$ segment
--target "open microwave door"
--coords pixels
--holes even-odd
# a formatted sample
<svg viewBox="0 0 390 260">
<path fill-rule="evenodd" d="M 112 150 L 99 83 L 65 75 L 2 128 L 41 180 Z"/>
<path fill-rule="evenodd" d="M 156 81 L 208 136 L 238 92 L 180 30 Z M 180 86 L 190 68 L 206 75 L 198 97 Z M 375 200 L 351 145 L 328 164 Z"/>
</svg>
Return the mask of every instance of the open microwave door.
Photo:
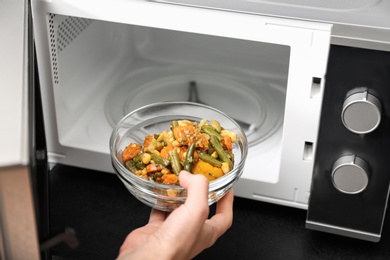
<svg viewBox="0 0 390 260">
<path fill-rule="evenodd" d="M 0 259 L 40 259 L 34 195 L 31 171 L 32 167 L 31 163 L 33 144 L 33 102 L 31 93 L 33 65 L 31 60 L 32 38 L 29 29 L 29 2 L 24 0 L 0 0 L 0 28 L 3 38 L 0 42 L 0 77 L 1 81 L 0 88 L 0 116 L 1 120 L 0 127 L 0 188 Z"/>
</svg>

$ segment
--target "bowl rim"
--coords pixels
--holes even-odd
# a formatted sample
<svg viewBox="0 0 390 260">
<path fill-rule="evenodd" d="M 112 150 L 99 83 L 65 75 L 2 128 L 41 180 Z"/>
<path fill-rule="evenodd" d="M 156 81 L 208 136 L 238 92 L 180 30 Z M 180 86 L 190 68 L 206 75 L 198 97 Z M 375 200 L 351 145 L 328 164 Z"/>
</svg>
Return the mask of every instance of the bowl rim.
<svg viewBox="0 0 390 260">
<path fill-rule="evenodd" d="M 116 174 L 120 175 L 120 178 L 125 181 L 131 183 L 134 181 L 138 184 L 144 184 L 148 186 L 152 185 L 157 188 L 164 189 L 168 189 L 182 191 L 186 190 L 182 186 L 178 185 L 172 185 L 155 182 L 141 178 L 130 171 L 117 159 L 116 155 L 116 151 L 114 151 L 114 143 L 115 135 L 118 130 L 118 128 L 123 122 L 134 114 L 140 111 L 148 109 L 153 107 L 157 107 L 163 105 L 183 105 L 201 107 L 218 113 L 225 117 L 234 124 L 240 133 L 239 133 L 242 139 L 242 145 L 239 145 L 241 153 L 241 160 L 236 164 L 235 164 L 233 169 L 227 174 L 214 180 L 209 181 L 209 193 L 217 189 L 222 188 L 217 184 L 223 183 L 224 180 L 228 178 L 237 178 L 242 174 L 244 165 L 247 157 L 249 148 L 247 138 L 245 133 L 238 123 L 232 118 L 225 113 L 211 106 L 206 105 L 194 102 L 186 101 L 164 101 L 162 102 L 157 102 L 148 104 L 140 107 L 130 112 L 126 115 L 117 123 L 112 132 L 110 138 L 109 142 L 110 150 L 110 155 L 114 170 L 115 170 Z M 242 172 L 235 175 L 237 176 L 232 177 L 232 173 L 240 168 Z M 118 171 L 116 167 L 119 167 L 123 172 Z"/>
</svg>

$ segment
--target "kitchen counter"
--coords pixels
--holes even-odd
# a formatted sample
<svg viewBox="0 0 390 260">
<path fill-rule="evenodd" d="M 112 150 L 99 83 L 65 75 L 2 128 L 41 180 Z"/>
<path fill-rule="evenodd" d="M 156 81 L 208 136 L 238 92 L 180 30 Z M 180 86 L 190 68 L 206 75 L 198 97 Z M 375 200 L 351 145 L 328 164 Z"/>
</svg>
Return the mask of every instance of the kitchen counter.
<svg viewBox="0 0 390 260">
<path fill-rule="evenodd" d="M 115 259 L 121 244 L 130 231 L 147 223 L 150 209 L 134 198 L 125 188 L 116 175 L 60 165 L 56 165 L 50 172 L 50 225 L 52 234 L 63 232 L 66 227 L 74 229 L 81 244 L 75 249 L 71 249 L 63 243 L 51 249 L 52 259 L 95 259 Z M 300 259 L 354 259 L 390 259 L 390 226 L 389 221 L 385 222 L 382 238 L 379 244 L 305 229 L 306 210 L 303 210 L 235 197 L 233 226 L 218 240 L 216 244 L 199 255 L 196 259 Z"/>
</svg>

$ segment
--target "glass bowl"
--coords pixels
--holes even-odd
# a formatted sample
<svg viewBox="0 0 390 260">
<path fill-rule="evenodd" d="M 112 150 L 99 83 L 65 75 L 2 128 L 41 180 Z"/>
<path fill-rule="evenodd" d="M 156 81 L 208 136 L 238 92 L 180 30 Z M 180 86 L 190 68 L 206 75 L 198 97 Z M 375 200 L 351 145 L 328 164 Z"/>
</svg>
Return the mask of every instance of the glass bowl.
<svg viewBox="0 0 390 260">
<path fill-rule="evenodd" d="M 132 195 L 145 204 L 153 208 L 163 211 L 171 211 L 178 207 L 185 202 L 187 194 L 186 190 L 180 186 L 162 184 L 141 178 L 128 170 L 123 164 L 121 155 L 123 150 L 131 143 L 142 143 L 146 135 L 152 135 L 170 129 L 170 122 L 174 120 L 181 120 L 185 119 L 199 122 L 204 119 L 219 121 L 222 127 L 228 130 L 235 132 L 237 136 L 237 140 L 233 143 L 234 167 L 229 173 L 217 179 L 210 181 L 208 201 L 210 206 L 211 205 L 221 199 L 239 178 L 242 174 L 248 151 L 248 147 L 246 135 L 239 125 L 231 118 L 224 113 L 212 107 L 197 103 L 189 102 L 171 101 L 173 102 L 166 102 L 156 103 L 144 106 L 131 112 L 121 119 L 112 132 L 110 139 L 110 150 L 113 167 L 118 176 Z"/>
</svg>

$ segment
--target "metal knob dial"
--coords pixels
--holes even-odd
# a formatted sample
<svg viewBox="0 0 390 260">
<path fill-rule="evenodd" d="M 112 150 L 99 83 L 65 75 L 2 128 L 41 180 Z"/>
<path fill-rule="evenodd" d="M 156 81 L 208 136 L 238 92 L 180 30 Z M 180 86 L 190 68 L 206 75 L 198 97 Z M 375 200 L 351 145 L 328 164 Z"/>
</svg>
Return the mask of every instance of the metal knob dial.
<svg viewBox="0 0 390 260">
<path fill-rule="evenodd" d="M 369 167 L 367 163 L 361 158 L 354 155 L 349 155 L 341 157 L 334 163 L 331 177 L 334 186 L 340 191 L 344 193 L 351 194 L 356 194 L 362 192 L 367 187 L 369 180 Z"/>
<path fill-rule="evenodd" d="M 375 130 L 378 126 L 381 120 L 381 109 L 382 109 L 380 101 L 374 96 L 370 94 L 366 91 L 362 91 L 353 94 L 348 97 L 344 102 L 341 116 L 344 126 L 349 130 L 354 133 L 361 134 L 366 134 L 371 132 Z"/>
</svg>

